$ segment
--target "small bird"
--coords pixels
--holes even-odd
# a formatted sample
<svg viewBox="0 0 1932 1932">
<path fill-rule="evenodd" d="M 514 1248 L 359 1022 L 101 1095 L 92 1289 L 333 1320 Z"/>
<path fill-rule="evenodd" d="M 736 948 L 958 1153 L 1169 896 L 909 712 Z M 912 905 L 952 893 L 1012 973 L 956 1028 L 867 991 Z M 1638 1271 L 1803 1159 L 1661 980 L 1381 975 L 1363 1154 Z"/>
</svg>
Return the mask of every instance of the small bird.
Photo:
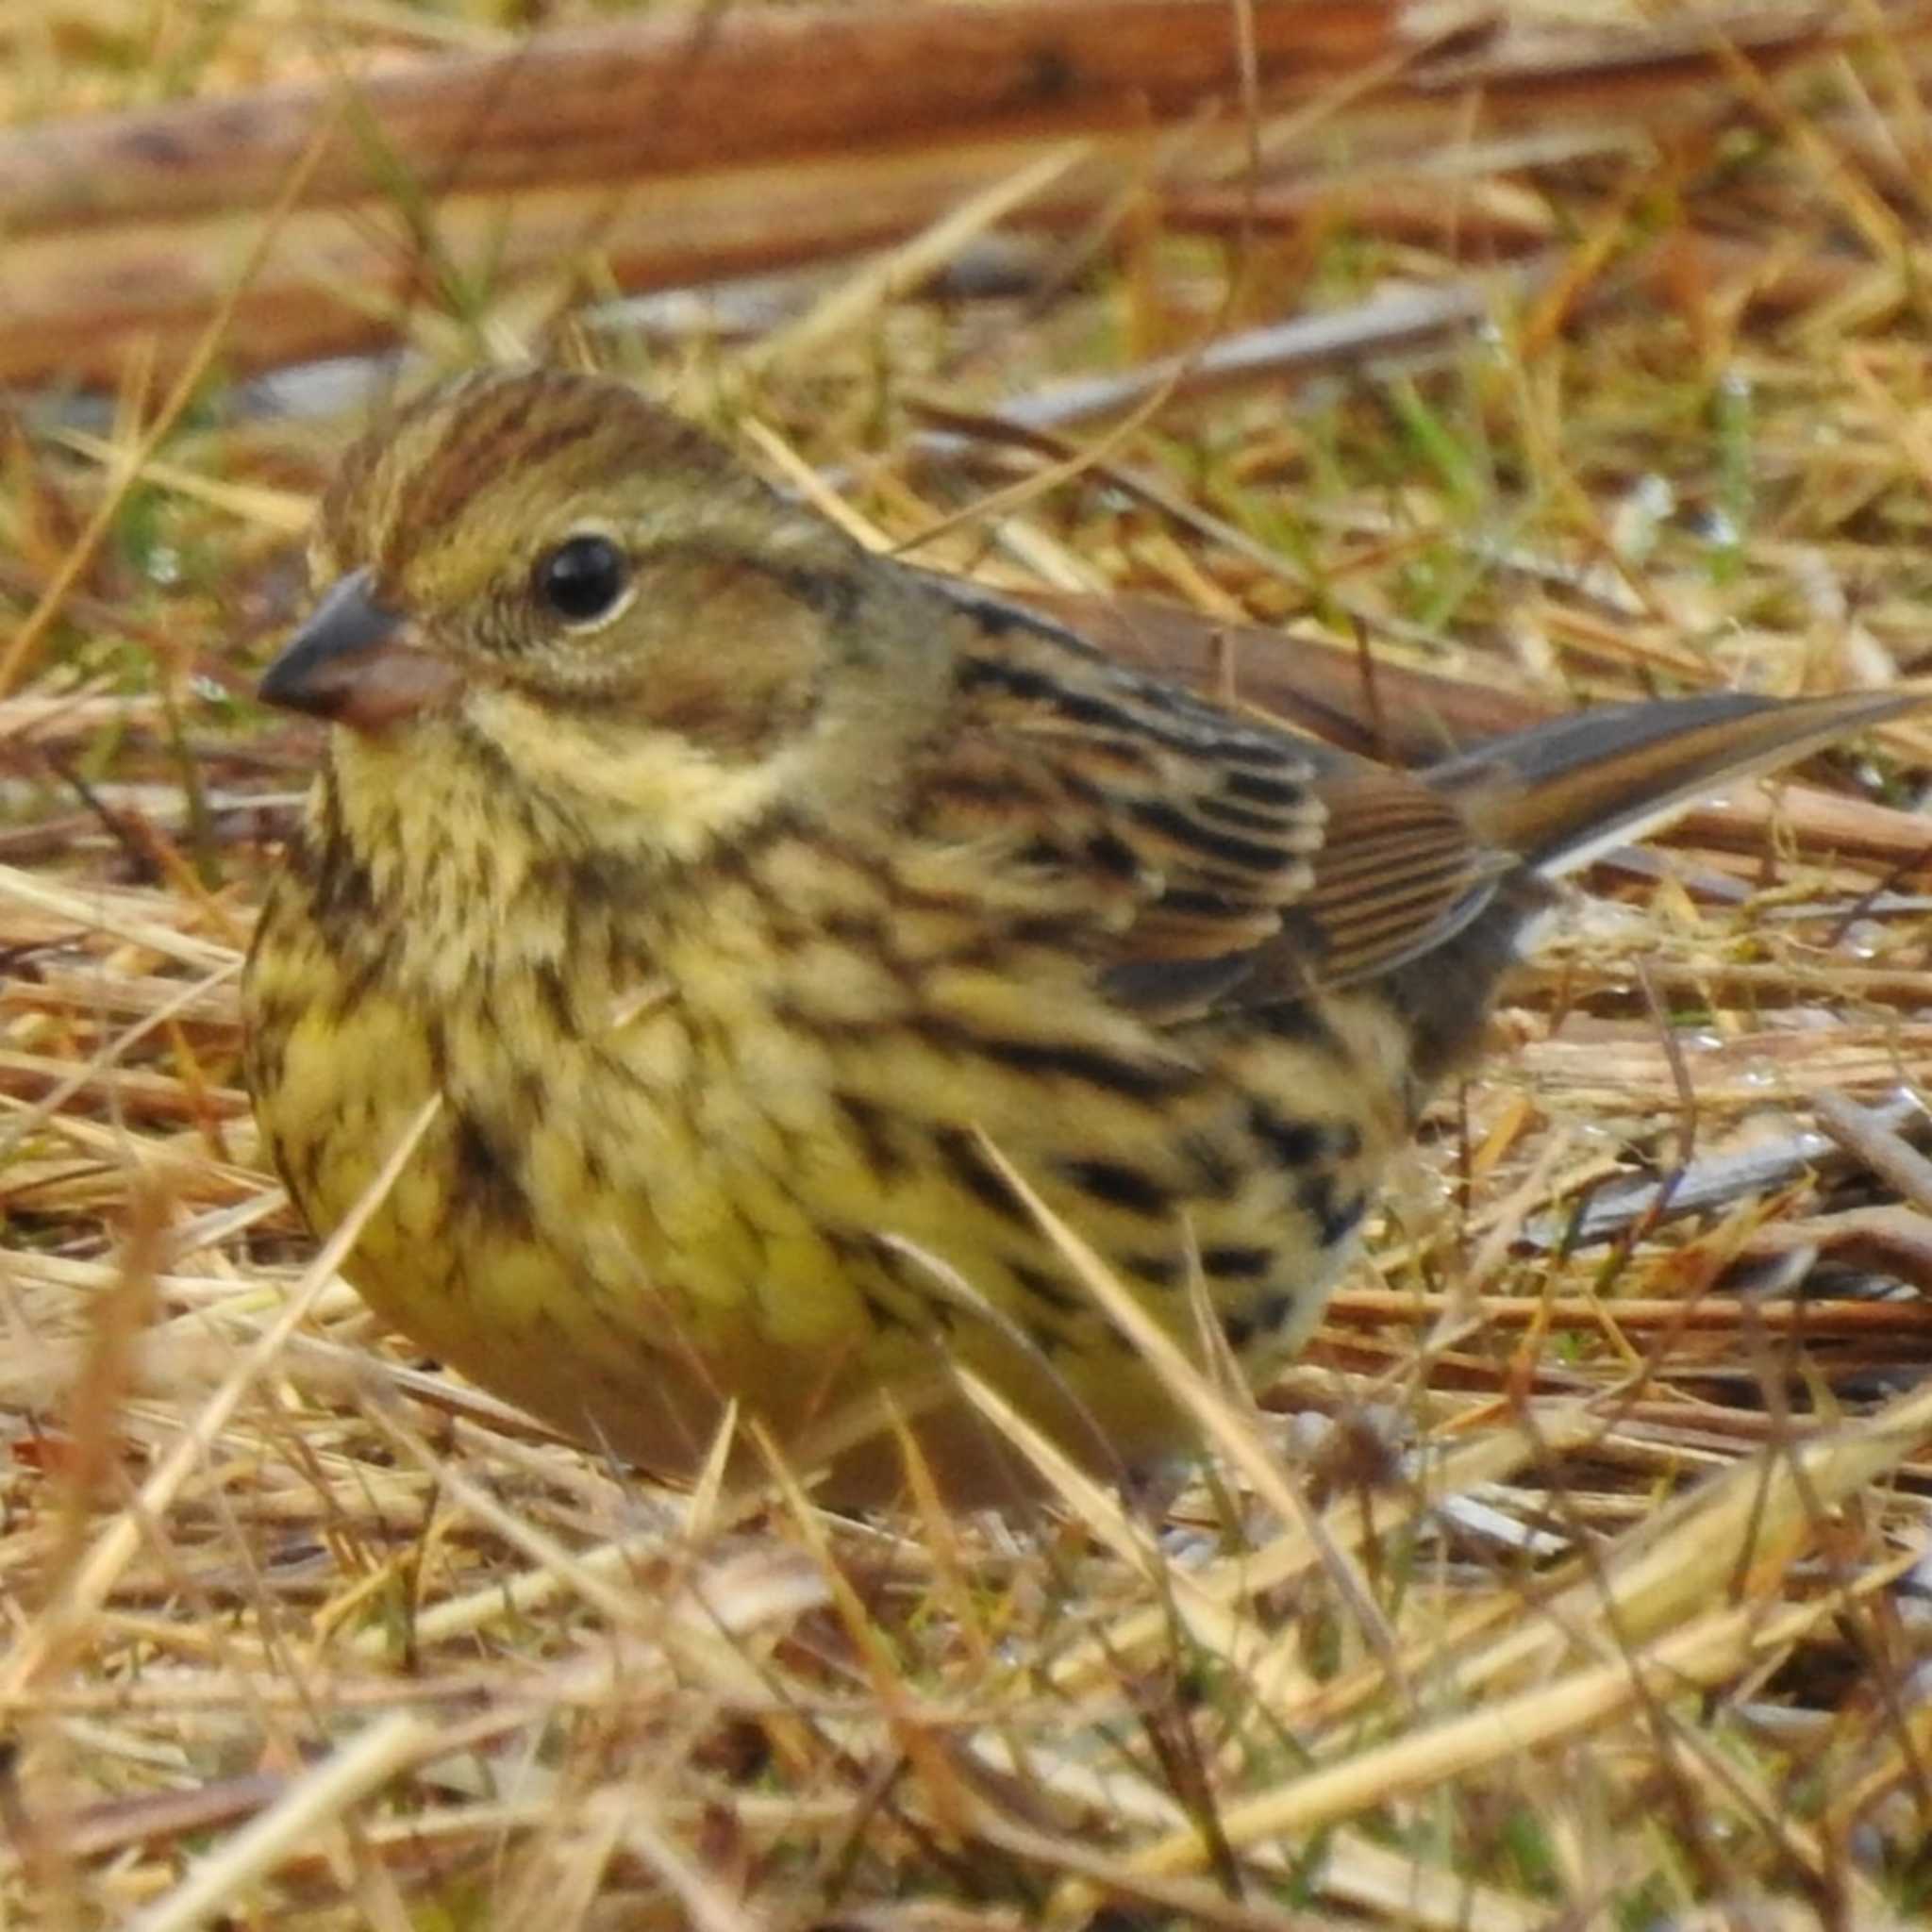
<svg viewBox="0 0 1932 1932">
<path fill-rule="evenodd" d="M 675 1477 L 701 1465 L 724 1424 L 776 1445 L 835 1502 L 880 1499 L 903 1480 L 905 1426 L 956 1501 L 1001 1501 L 1018 1459 L 953 1372 L 966 1367 L 1077 1457 L 1106 1473 L 1151 1471 L 1190 1441 L 1170 1390 L 1063 1257 L 1014 1174 L 1197 1360 L 1264 1380 L 1310 1333 L 1376 1190 L 1433 1089 L 1477 1046 L 1493 995 L 1554 876 L 1703 792 L 1916 707 L 1911 691 L 1790 702 L 1730 694 L 1594 709 L 1410 774 L 1326 748 L 1121 666 L 1065 627 L 960 584 L 872 554 L 619 382 L 551 369 L 481 373 L 434 388 L 353 450 L 322 504 L 309 556 L 319 600 L 264 676 L 264 699 L 330 722 L 316 782 L 264 909 L 245 974 L 246 1076 L 267 1148 L 314 1231 L 341 1223 L 432 1096 L 441 1103 L 408 1165 L 364 1225 L 346 1270 L 374 1308 L 437 1356 L 576 1438 Z"/>
</svg>

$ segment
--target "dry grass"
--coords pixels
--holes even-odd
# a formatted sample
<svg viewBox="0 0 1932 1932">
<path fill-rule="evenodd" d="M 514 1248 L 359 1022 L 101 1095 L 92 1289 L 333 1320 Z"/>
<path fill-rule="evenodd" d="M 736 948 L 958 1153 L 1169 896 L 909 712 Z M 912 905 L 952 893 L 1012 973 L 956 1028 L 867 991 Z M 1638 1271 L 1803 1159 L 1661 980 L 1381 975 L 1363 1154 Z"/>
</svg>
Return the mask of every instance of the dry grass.
<svg viewBox="0 0 1932 1932">
<path fill-rule="evenodd" d="M 1932 1840 L 1932 1172 L 1908 1145 L 1932 1074 L 1932 841 L 1910 823 L 1932 757 L 1924 725 L 1813 769 L 1789 812 L 1712 811 L 1655 866 L 1608 866 L 1502 1017 L 1506 1049 L 1442 1107 L 1314 1353 L 1255 1414 L 1198 1389 L 1221 1481 L 1183 1495 L 1161 1532 L 1065 1472 L 1072 1509 L 1017 1522 L 824 1518 L 797 1497 L 673 1496 L 537 1433 L 378 1335 L 264 1175 L 236 1075 L 235 976 L 264 866 L 304 781 L 308 745 L 246 694 L 294 600 L 290 534 L 359 411 L 320 422 L 237 414 L 212 375 L 178 395 L 141 375 L 90 425 L 24 398 L 0 444 L 0 578 L 17 677 L 0 706 L 0 1102 L 7 1250 L 0 1261 L 0 1924 L 803 1928 L 1870 1925 L 1924 1923 Z M 1083 230 L 990 239 L 991 202 L 900 267 L 957 264 L 945 285 L 845 263 L 546 343 L 631 371 L 878 539 L 1008 583 L 1124 587 L 1378 651 L 1384 662 L 1545 703 L 1726 683 L 1795 691 L 1887 681 L 1924 658 L 1932 422 L 1924 75 L 1884 35 L 1772 94 L 1735 80 L 1658 136 L 1629 99 L 1502 139 L 1473 107 L 1457 138 L 1408 154 L 1389 129 L 1328 123 L 1244 235 L 1129 195 Z M 5 23 L 14 113 L 40 118 L 324 66 L 319 51 L 491 42 L 517 8 L 54 4 Z M 1105 437 L 1105 465 L 1070 475 L 1037 445 L 933 429 L 1307 311 L 1350 317 L 1393 288 L 1473 291 L 1485 316 L 1382 360 L 1350 348 L 1296 388 L 1253 374 Z M 483 284 L 464 355 L 523 343 L 528 318 Z"/>
</svg>

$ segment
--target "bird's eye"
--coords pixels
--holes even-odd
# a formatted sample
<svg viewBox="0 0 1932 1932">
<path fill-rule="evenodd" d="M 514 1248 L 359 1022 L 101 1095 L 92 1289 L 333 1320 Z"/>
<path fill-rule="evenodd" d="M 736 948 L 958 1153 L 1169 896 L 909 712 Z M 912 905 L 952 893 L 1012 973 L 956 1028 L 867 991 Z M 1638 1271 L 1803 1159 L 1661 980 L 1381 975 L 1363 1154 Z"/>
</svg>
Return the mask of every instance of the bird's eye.
<svg viewBox="0 0 1932 1932">
<path fill-rule="evenodd" d="M 588 625 L 609 615 L 624 595 L 629 583 L 629 564 L 623 551 L 607 537 L 588 534 L 573 537 L 539 558 L 533 573 L 533 591 L 538 601 L 553 614 L 571 625 Z"/>
</svg>

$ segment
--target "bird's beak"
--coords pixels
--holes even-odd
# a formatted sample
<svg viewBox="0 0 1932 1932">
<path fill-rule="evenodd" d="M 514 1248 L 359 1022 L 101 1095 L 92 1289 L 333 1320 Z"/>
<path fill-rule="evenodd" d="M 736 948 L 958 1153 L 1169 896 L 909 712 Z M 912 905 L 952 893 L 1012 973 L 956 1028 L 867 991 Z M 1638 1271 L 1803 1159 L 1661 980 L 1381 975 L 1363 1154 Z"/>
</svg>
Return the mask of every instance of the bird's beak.
<svg viewBox="0 0 1932 1932">
<path fill-rule="evenodd" d="M 258 692 L 265 702 L 371 732 L 409 720 L 450 696 L 458 682 L 455 666 L 424 647 L 407 618 L 375 599 L 371 573 L 362 568 L 338 580 L 291 638 L 264 675 Z"/>
</svg>

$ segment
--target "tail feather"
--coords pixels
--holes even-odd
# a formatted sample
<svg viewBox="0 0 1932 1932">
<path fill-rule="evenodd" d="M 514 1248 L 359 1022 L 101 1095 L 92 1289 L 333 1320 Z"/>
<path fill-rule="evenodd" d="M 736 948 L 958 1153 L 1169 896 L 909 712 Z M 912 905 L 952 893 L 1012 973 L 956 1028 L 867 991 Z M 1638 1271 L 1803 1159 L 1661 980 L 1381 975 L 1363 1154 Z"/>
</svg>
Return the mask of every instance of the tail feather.
<svg viewBox="0 0 1932 1932">
<path fill-rule="evenodd" d="M 1907 714 L 1932 702 L 1932 690 L 1900 689 L 1797 701 L 1727 693 L 1594 708 L 1527 730 L 1428 768 L 1429 784 L 1456 799 L 1478 837 L 1552 876 L 1578 869 L 1618 843 L 1641 837 L 1707 793 L 1778 765 L 1794 761 L 1843 737 Z"/>
</svg>

